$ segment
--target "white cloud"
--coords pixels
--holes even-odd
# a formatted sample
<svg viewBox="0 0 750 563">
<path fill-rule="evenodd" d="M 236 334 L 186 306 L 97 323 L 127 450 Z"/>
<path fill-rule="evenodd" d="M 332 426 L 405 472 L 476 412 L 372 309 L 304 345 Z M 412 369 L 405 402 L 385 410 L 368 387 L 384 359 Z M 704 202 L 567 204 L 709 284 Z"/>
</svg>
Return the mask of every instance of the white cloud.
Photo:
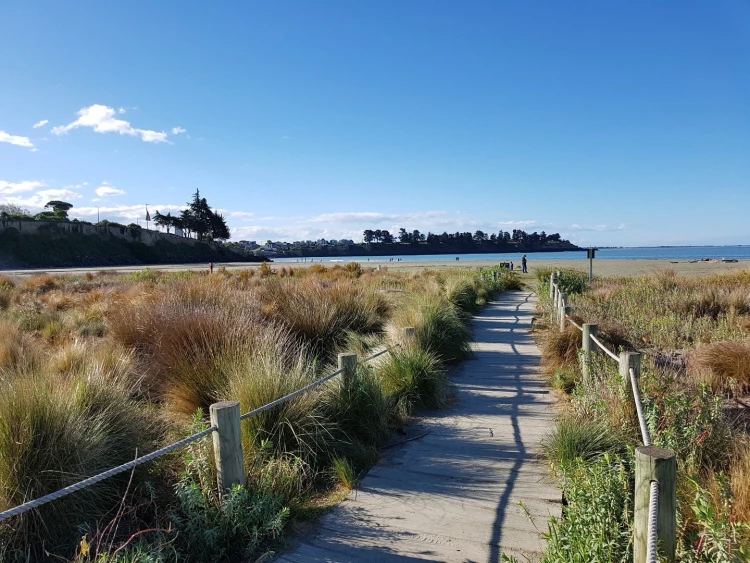
<svg viewBox="0 0 750 563">
<path fill-rule="evenodd" d="M 67 125 L 53 127 L 52 132 L 57 135 L 63 135 L 74 129 L 82 127 L 88 127 L 99 133 L 114 133 L 131 136 L 140 136 L 142 141 L 156 143 L 167 143 L 167 133 L 150 130 L 135 128 L 127 121 L 116 118 L 116 109 L 100 104 L 96 104 L 82 109 L 78 113 L 78 119 Z"/>
<path fill-rule="evenodd" d="M 124 114 L 126 113 L 126 109 L 124 107 L 120 107 L 118 110 L 118 114 Z"/>
<path fill-rule="evenodd" d="M 96 195 L 101 198 L 106 197 L 126 195 L 125 191 L 114 187 L 110 185 L 106 182 L 103 182 L 102 185 L 95 190 Z"/>
<path fill-rule="evenodd" d="M 0 181 L 0 194 L 10 194 L 26 192 L 35 190 L 44 186 L 44 182 L 38 181 L 23 181 L 15 183 L 4 181 Z"/>
<path fill-rule="evenodd" d="M 6 143 L 27 148 L 34 148 L 34 145 L 28 137 L 12 135 L 4 131 L 0 130 L 0 143 Z"/>
<path fill-rule="evenodd" d="M 182 134 L 187 132 L 187 130 L 181 127 L 177 126 L 178 127 L 173 127 L 171 131 L 174 135 Z"/>
<path fill-rule="evenodd" d="M 46 119 L 45 119 L 43 120 L 42 120 L 33 125 L 33 127 L 34 129 L 42 127 L 50 122 Z"/>
</svg>

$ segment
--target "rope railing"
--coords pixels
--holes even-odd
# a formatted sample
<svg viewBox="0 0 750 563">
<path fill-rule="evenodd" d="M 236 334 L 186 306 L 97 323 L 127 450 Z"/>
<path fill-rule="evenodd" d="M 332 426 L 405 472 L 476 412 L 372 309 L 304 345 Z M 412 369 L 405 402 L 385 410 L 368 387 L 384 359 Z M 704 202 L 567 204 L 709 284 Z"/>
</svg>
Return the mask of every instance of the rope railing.
<svg viewBox="0 0 750 563">
<path fill-rule="evenodd" d="M 616 354 L 608 349 L 597 337 L 592 335 L 590 338 L 602 351 L 615 361 L 619 363 L 620 359 Z"/>
<path fill-rule="evenodd" d="M 0 522 L 39 507 L 49 502 L 56 500 L 100 482 L 106 479 L 127 471 L 185 446 L 213 433 L 217 428 L 213 426 L 207 429 L 192 435 L 184 439 L 126 463 L 59 490 L 0 513 Z"/>
<path fill-rule="evenodd" d="M 643 442 L 644 446 L 651 446 L 651 441 L 645 418 L 639 390 L 637 378 L 633 369 L 629 367 L 629 373 L 634 401 L 636 409 Z"/>
<path fill-rule="evenodd" d="M 622 352 L 619 356 L 605 346 L 597 336 L 598 328 L 596 324 L 586 323 L 580 325 L 571 318 L 572 307 L 568 306 L 568 297 L 557 282 L 559 272 L 551 275 L 549 296 L 552 303 L 552 317 L 558 321 L 560 330 L 564 331 L 568 322 L 583 332 L 582 346 L 583 358 L 582 367 L 585 382 L 591 379 L 591 353 L 595 351 L 594 345 L 618 364 L 621 378 L 626 391 L 631 391 L 643 445 L 635 449 L 635 473 L 634 556 L 635 563 L 657 563 L 660 553 L 673 561 L 676 548 L 676 458 L 673 451 L 652 446 L 639 387 L 641 368 L 641 354 L 633 352 Z M 660 490 L 665 498 L 660 499 Z"/>
<path fill-rule="evenodd" d="M 566 315 L 566 318 L 570 324 L 577 328 L 579 331 L 583 331 L 583 327 L 575 322 L 569 315 Z"/>
<path fill-rule="evenodd" d="M 222 433 L 220 428 L 213 424 L 209 428 L 126 463 L 93 476 L 59 490 L 9 509 L 0 513 L 0 522 L 4 521 L 91 486 L 109 478 L 133 469 L 138 466 L 168 454 L 216 432 Z M 397 344 L 392 347 L 384 349 L 362 360 L 357 360 L 352 364 L 346 365 L 306 386 L 274 401 L 240 416 L 239 421 L 245 420 L 275 407 L 307 392 L 342 374 L 355 369 L 358 364 L 366 363 L 382 355 L 393 352 L 401 344 Z M 407 334 L 413 334 L 413 329 L 410 333 L 407 328 Z M 349 355 L 356 358 L 356 354 Z"/>
<path fill-rule="evenodd" d="M 653 480 L 650 482 L 649 499 L 648 524 L 648 533 L 646 559 L 647 563 L 658 563 L 658 513 L 659 491 L 659 485 L 658 481 Z"/>
</svg>

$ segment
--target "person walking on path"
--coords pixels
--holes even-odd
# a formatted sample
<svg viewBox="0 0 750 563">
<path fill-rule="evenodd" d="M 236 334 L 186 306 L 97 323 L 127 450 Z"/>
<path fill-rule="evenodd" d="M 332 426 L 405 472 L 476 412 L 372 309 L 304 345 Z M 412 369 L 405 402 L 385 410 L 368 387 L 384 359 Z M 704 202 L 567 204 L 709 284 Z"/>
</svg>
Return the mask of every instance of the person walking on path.
<svg viewBox="0 0 750 563">
<path fill-rule="evenodd" d="M 523 255 L 522 260 L 522 273 L 528 273 L 527 270 L 527 260 L 526 255 Z"/>
</svg>

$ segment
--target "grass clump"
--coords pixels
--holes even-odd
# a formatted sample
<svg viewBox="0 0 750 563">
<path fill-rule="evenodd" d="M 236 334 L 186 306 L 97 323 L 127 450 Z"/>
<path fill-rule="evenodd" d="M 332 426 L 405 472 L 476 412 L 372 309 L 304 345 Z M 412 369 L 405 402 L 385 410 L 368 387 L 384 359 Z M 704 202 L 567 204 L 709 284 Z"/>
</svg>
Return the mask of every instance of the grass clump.
<svg viewBox="0 0 750 563">
<path fill-rule="evenodd" d="M 415 335 L 419 347 L 430 352 L 446 363 L 454 363 L 470 357 L 471 353 L 470 341 L 471 335 L 457 307 L 446 298 L 436 293 L 425 292 L 411 295 L 402 306 L 394 313 L 395 326 L 404 327 L 410 326 L 415 328 Z"/>
<path fill-rule="evenodd" d="M 725 391 L 729 394 L 743 394 L 750 391 L 750 339 L 734 341 L 721 341 L 700 346 L 695 352 L 693 370 L 699 374 L 705 374 L 707 381 L 713 390 L 720 392 Z"/>
<path fill-rule="evenodd" d="M 578 460 L 589 461 L 606 453 L 616 453 L 623 450 L 623 440 L 610 426 L 598 421 L 580 419 L 565 417 L 560 420 L 556 428 L 542 440 L 542 448 L 545 454 L 555 467 L 563 467 L 574 463 Z"/>
<path fill-rule="evenodd" d="M 0 511 L 65 487 L 85 478 L 133 459 L 138 451 L 150 448 L 148 416 L 131 397 L 131 389 L 127 383 L 100 371 L 87 377 L 53 378 L 38 373 L 20 375 L 3 381 L 0 396 Z M 101 517 L 117 505 L 123 492 L 123 478 L 116 477 L 19 516 L 0 526 L 0 543 L 5 543 L 13 550 L 38 556 L 43 545 L 49 550 L 59 547 L 75 535 L 77 526 Z M 49 542 L 52 538 L 61 545 Z"/>
<path fill-rule="evenodd" d="M 386 393 L 393 396 L 406 414 L 410 414 L 416 408 L 439 408 L 445 405 L 446 391 L 448 380 L 445 372 L 442 368 L 438 357 L 429 351 L 419 348 L 394 351 L 378 370 Z"/>
</svg>

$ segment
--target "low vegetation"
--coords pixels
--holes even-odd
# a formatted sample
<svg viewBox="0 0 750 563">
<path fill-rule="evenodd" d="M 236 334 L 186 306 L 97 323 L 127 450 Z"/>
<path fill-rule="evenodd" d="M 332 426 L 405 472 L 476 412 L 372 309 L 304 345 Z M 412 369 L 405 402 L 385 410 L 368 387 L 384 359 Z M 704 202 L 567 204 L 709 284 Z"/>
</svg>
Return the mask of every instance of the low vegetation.
<svg viewBox="0 0 750 563">
<path fill-rule="evenodd" d="M 582 283 L 585 273 L 564 272 L 560 279 L 568 291 L 575 321 L 598 323 L 600 338 L 613 350 L 635 350 L 644 354 L 640 388 L 653 445 L 674 449 L 678 459 L 678 560 L 687 562 L 750 561 L 750 446 L 744 397 L 750 390 L 750 272 L 732 273 L 705 279 L 681 279 L 669 270 L 641 278 L 595 280 L 591 286 Z M 562 331 L 544 315 L 536 325 L 542 348 L 544 367 L 552 383 L 566 399 L 558 428 L 548 436 L 544 444 L 548 458 L 561 479 L 566 502 L 561 520 L 552 520 L 546 561 L 632 561 L 633 448 L 642 443 L 634 406 L 613 362 L 600 354 L 593 359 L 590 379 L 582 379 L 579 353 L 581 334 L 574 326 Z M 541 271 L 539 280 L 542 309 L 548 311 L 549 271 Z"/>
<path fill-rule="evenodd" d="M 514 275 L 470 272 L 402 274 L 350 266 L 272 269 L 167 274 L 152 270 L 121 276 L 106 272 L 78 277 L 37 276 L 24 279 L 0 278 L 0 511 L 54 491 L 204 428 L 209 405 L 219 400 L 238 400 L 243 413 L 264 405 L 332 372 L 338 352 L 355 351 L 361 356 L 388 347 L 392 352 L 359 367 L 352 379 L 337 378 L 293 400 L 246 420 L 242 426 L 247 485 L 219 495 L 210 437 L 177 452 L 0 524 L 0 561 L 72 560 L 82 562 L 253 560 L 272 548 L 289 520 L 311 514 L 321 499 L 352 487 L 364 471 L 378 460 L 378 451 L 417 409 L 442 407 L 446 402 L 446 366 L 470 355 L 468 317 L 494 294 L 517 283 Z M 415 328 L 414 336 L 403 333 L 408 325 Z"/>
</svg>

